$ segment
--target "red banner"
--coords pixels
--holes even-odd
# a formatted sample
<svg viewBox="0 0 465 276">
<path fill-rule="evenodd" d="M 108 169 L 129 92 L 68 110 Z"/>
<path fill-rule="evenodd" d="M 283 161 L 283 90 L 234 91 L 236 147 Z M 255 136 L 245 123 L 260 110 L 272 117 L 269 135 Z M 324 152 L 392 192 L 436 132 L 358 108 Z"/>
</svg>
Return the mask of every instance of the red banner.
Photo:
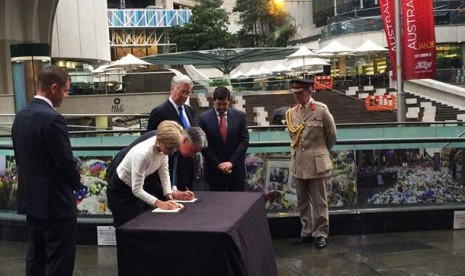
<svg viewBox="0 0 465 276">
<path fill-rule="evenodd" d="M 433 0 L 402 0 L 402 57 L 403 79 L 406 80 L 413 79 L 432 78 L 436 78 L 436 48 L 434 23 Z M 397 45 L 395 37 L 395 21 L 396 17 L 394 13 L 394 0 L 379 0 L 384 29 L 388 46 L 394 81 L 396 78 L 396 49 Z"/>
<path fill-rule="evenodd" d="M 403 54 L 403 76 L 404 80 L 415 79 L 432 78 L 436 78 L 436 50 L 435 31 L 433 7 L 433 0 L 402 0 L 402 42 L 403 46 L 402 50 Z"/>
<path fill-rule="evenodd" d="M 395 27 L 394 0 L 379 0 L 379 4 L 381 12 L 383 24 L 390 56 L 391 64 L 391 68 L 393 72 L 393 79 L 396 80 L 396 50 Z"/>
</svg>

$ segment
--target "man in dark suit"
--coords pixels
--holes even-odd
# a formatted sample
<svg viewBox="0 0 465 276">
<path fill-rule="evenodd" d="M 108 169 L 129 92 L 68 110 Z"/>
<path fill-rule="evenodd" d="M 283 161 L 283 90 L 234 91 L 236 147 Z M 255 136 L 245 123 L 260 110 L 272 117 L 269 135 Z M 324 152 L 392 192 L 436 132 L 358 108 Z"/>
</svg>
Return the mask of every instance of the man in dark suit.
<svg viewBox="0 0 465 276">
<path fill-rule="evenodd" d="M 25 213 L 29 229 L 29 244 L 26 263 L 26 275 L 73 275 L 76 246 L 76 218 L 77 214 L 73 191 L 80 186 L 80 175 L 76 160 L 73 156 L 66 123 L 64 117 L 54 110 L 67 97 L 70 86 L 70 78 L 67 72 L 57 66 L 51 66 L 42 70 L 38 76 L 39 90 L 30 104 L 16 114 L 12 130 L 12 136 L 15 156 L 18 168 L 18 213 Z"/>
<path fill-rule="evenodd" d="M 213 96 L 214 109 L 202 113 L 199 118 L 199 125 L 207 135 L 208 145 L 202 152 L 205 159 L 205 177 L 211 191 L 244 191 L 245 187 L 245 157 L 249 142 L 249 136 L 245 114 L 237 109 L 229 108 L 230 98 L 230 91 L 225 87 L 220 86 L 215 89 Z"/>
<path fill-rule="evenodd" d="M 139 173 L 144 172 L 143 188 L 142 189 L 159 200 L 168 199 L 192 200 L 195 196 L 192 191 L 183 191 L 171 190 L 171 185 L 167 186 L 158 185 L 158 175 L 147 171 L 148 166 L 143 162 L 135 162 L 134 154 L 140 159 L 144 154 L 139 145 L 156 136 L 157 141 L 161 141 L 164 137 L 157 136 L 157 130 L 147 132 L 138 138 L 128 146 L 121 150 L 114 158 L 108 167 L 106 175 L 108 183 L 107 194 L 108 205 L 113 214 L 113 220 L 115 227 L 118 227 L 141 213 L 154 207 L 154 205 L 148 204 L 144 200 L 137 196 L 136 190 L 137 181 L 123 181 L 117 171 L 119 166 L 123 166 L 122 171 L 132 170 Z M 201 151 L 207 144 L 206 136 L 202 130 L 198 127 L 192 127 L 183 131 L 181 143 L 176 150 L 183 156 L 187 157 L 192 156 Z M 134 149 L 137 154 L 131 153 L 130 152 L 136 145 L 140 149 Z M 151 162 L 156 162 L 156 155 L 150 157 Z M 168 209 L 169 206 L 156 206 L 163 209 Z M 160 166 L 156 171 L 163 170 L 163 166 Z M 125 160 L 129 152 L 129 162 Z M 165 124 L 174 121 L 165 121 Z M 164 134 L 165 139 L 168 134 Z M 143 164 L 144 168 L 139 167 Z M 165 185 L 167 179 L 165 177 Z M 175 139 L 168 138 L 174 141 Z M 131 164 L 128 168 L 128 163 Z"/>
<path fill-rule="evenodd" d="M 187 75 L 181 75 L 172 77 L 171 85 L 170 98 L 164 103 L 152 110 L 148 122 L 147 131 L 156 130 L 161 122 L 165 120 L 172 120 L 177 122 L 186 129 L 194 125 L 194 110 L 189 106 L 185 104 L 187 100 L 192 92 L 193 84 L 192 80 Z M 191 157 L 185 157 L 178 154 L 174 154 L 170 156 L 169 162 L 169 166 L 172 183 L 178 190 L 183 191 L 187 189 L 192 190 L 195 176 L 195 158 Z"/>
</svg>

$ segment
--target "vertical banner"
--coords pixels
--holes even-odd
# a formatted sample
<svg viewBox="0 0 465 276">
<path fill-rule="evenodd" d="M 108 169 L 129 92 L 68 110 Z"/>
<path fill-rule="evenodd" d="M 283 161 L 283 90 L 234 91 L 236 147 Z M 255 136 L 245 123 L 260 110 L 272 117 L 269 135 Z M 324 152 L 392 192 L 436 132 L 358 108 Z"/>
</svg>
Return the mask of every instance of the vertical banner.
<svg viewBox="0 0 465 276">
<path fill-rule="evenodd" d="M 402 0 L 402 30 L 403 76 L 404 80 L 415 79 L 432 78 L 436 78 L 436 50 L 435 31 L 433 7 L 433 0 Z"/>
<path fill-rule="evenodd" d="M 384 29 L 388 46 L 390 59 L 391 63 L 391 68 L 393 72 L 393 79 L 396 80 L 396 49 L 395 26 L 394 1 L 395 0 L 379 0 L 379 4 L 381 12 L 383 24 Z"/>
</svg>

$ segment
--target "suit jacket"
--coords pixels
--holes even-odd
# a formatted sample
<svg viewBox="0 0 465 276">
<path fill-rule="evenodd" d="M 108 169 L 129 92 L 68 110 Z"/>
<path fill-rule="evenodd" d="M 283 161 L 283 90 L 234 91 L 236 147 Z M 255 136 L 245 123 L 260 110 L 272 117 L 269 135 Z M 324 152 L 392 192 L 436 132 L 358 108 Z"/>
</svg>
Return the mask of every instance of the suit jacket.
<svg viewBox="0 0 465 276">
<path fill-rule="evenodd" d="M 172 181 L 174 180 L 174 174 L 173 170 L 175 157 L 178 159 L 177 164 L 177 168 L 176 183 L 172 184 L 182 183 L 184 184 L 193 183 L 195 174 L 194 171 L 194 158 L 190 157 L 184 157 L 180 154 L 174 154 L 170 156 L 169 161 L 169 165 L 170 173 Z M 182 126 L 181 118 L 176 109 L 168 99 L 166 102 L 155 108 L 151 112 L 148 123 L 147 131 L 156 130 L 161 122 L 165 120 L 173 120 L 177 122 Z M 184 109 L 186 113 L 191 126 L 195 126 L 194 119 L 194 111 L 191 107 L 187 105 L 183 105 Z"/>
<path fill-rule="evenodd" d="M 308 108 L 304 116 L 300 109 L 300 105 L 295 106 L 289 110 L 291 117 L 291 123 L 294 128 L 301 124 L 305 127 L 300 138 L 295 134 L 290 133 L 292 141 L 297 141 L 296 147 L 291 149 L 291 162 L 292 166 L 291 171 L 296 178 L 307 179 L 327 177 L 331 175 L 332 163 L 329 150 L 335 145 L 337 139 L 336 132 L 336 128 L 333 117 L 325 104 L 314 101 L 312 103 L 314 111 Z"/>
<path fill-rule="evenodd" d="M 80 184 L 80 175 L 76 161 L 73 156 L 66 123 L 64 117 L 53 109 L 48 103 L 41 99 L 34 98 L 30 104 L 16 114 L 12 129 L 12 136 L 15 156 L 18 169 L 18 213 L 25 213 L 29 216 L 40 219 L 71 218 L 76 217 L 77 213 L 73 190 L 78 188 Z"/>
<path fill-rule="evenodd" d="M 212 109 L 201 114 L 199 118 L 199 126 L 203 129 L 206 134 L 208 142 L 208 147 L 203 149 L 202 153 L 205 159 L 205 176 L 210 188 L 214 188 L 216 184 L 227 183 L 228 190 L 244 190 L 245 180 L 245 159 L 249 141 L 249 135 L 247 127 L 246 118 L 244 113 L 236 109 L 230 108 L 227 112 L 227 134 L 226 143 L 223 142 L 220 132 L 218 118 L 216 110 Z M 229 160 L 233 165 L 232 174 L 226 175 L 218 170 L 218 164 Z"/>
</svg>

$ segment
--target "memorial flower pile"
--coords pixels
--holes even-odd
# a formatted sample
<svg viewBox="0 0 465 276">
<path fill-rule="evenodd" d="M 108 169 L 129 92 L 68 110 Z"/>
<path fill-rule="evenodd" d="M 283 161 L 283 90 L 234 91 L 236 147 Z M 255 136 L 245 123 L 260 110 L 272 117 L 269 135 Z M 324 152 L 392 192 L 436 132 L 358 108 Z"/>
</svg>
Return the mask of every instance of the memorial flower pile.
<svg viewBox="0 0 465 276">
<path fill-rule="evenodd" d="M 0 209 L 7 210 L 12 210 L 16 209 L 17 187 L 18 187 L 17 178 L 12 174 L 7 172 L 3 175 L 0 175 Z"/>
<path fill-rule="evenodd" d="M 81 171 L 81 180 L 83 185 L 81 189 L 75 192 L 77 206 L 79 214 L 111 214 L 110 210 L 106 207 L 106 190 L 108 184 L 105 179 L 106 174 L 107 162 L 99 159 L 92 159 L 82 162 Z"/>
<path fill-rule="evenodd" d="M 430 168 L 425 169 L 421 165 L 407 168 L 397 167 L 397 182 L 391 187 L 383 191 L 377 193 L 368 199 L 368 204 L 404 204 L 427 203 L 465 202 L 465 189 L 453 179 L 448 168 L 443 166 L 439 171 L 435 171 Z"/>
</svg>

